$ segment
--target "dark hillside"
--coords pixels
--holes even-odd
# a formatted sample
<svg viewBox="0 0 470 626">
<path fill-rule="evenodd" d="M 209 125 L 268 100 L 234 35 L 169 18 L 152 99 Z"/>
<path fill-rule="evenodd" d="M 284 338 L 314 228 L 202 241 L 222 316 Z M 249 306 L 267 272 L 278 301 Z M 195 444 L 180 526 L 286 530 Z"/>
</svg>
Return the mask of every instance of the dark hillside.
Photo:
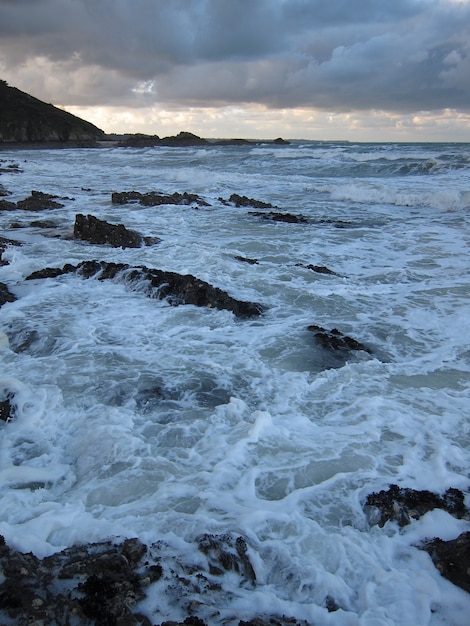
<svg viewBox="0 0 470 626">
<path fill-rule="evenodd" d="M 45 103 L 18 89 L 10 86 L 4 81 L 0 80 L 0 144 L 44 143 L 42 142 L 85 144 L 89 145 L 103 138 L 104 132 L 92 124 L 67 112 Z"/>
</svg>

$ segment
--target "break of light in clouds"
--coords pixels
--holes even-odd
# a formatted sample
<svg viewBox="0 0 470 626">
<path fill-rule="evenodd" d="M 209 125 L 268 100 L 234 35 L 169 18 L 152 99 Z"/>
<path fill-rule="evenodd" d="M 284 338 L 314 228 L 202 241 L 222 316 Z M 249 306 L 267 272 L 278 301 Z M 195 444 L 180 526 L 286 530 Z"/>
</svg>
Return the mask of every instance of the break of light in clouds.
<svg viewBox="0 0 470 626">
<path fill-rule="evenodd" d="M 17 87 L 93 122 L 107 132 L 143 132 L 162 135 L 188 130 L 206 137 L 278 137 L 320 139 L 470 141 L 470 2 L 466 0 L 259 0 L 0 0 L 0 77 Z"/>
</svg>

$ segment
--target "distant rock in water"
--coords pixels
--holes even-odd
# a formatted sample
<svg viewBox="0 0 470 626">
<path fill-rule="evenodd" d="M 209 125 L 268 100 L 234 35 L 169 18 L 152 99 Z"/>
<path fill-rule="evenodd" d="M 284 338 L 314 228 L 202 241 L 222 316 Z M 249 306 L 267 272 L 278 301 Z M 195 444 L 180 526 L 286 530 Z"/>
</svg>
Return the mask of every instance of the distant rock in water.
<svg viewBox="0 0 470 626">
<path fill-rule="evenodd" d="M 218 199 L 225 205 L 232 204 L 236 207 L 249 207 L 261 209 L 274 208 L 272 204 L 244 196 L 235 193 L 230 196 L 228 201 L 221 198 Z"/>
<path fill-rule="evenodd" d="M 297 263 L 296 266 L 299 267 L 303 267 L 317 273 L 329 275 L 336 275 L 336 273 L 327 267 L 325 266 L 320 266 L 312 264 L 305 265 L 301 263 Z"/>
<path fill-rule="evenodd" d="M 0 80 L 0 144 L 57 143 L 62 144 L 93 145 L 104 137 L 104 132 L 92 124 L 67 112 L 39 100 L 28 94 L 8 85 L 5 81 Z"/>
<path fill-rule="evenodd" d="M 20 201 L 18 201 L 16 205 L 18 209 L 33 211 L 38 211 L 50 209 L 61 208 L 65 206 L 61 203 L 57 201 L 58 197 L 57 196 L 33 190 L 30 196 Z"/>
<path fill-rule="evenodd" d="M 107 244 L 114 247 L 129 248 L 135 248 L 140 247 L 145 244 L 153 244 L 161 241 L 157 238 L 144 238 L 138 232 L 128 229 L 122 224 L 115 225 L 99 219 L 92 215 L 87 215 L 77 214 L 74 226 L 74 238 L 86 241 L 95 244 Z"/>
<path fill-rule="evenodd" d="M 250 212 L 250 214 L 259 217 L 266 220 L 283 222 L 288 223 L 300 223 L 304 224 L 309 222 L 304 216 L 287 213 L 283 213 L 270 211 L 266 213 L 264 212 Z"/>
<path fill-rule="evenodd" d="M 119 204 L 138 203 L 143 206 L 176 205 L 188 205 L 196 203 L 202 206 L 210 206 L 203 198 L 196 194 L 174 192 L 173 194 L 165 194 L 157 192 L 151 192 L 143 193 L 135 191 L 126 191 L 124 192 L 113 192 L 111 198 L 112 204 Z"/>
<path fill-rule="evenodd" d="M 85 261 L 75 266 L 67 264 L 62 268 L 46 268 L 33 273 L 27 277 L 27 280 L 55 277 L 69 273 L 75 273 L 86 278 L 95 277 L 99 280 L 119 278 L 125 282 L 133 283 L 142 282 L 147 282 L 146 294 L 150 297 L 167 300 L 169 304 L 176 306 L 183 304 L 192 304 L 197 306 L 231 311 L 238 317 L 252 317 L 262 315 L 263 307 L 257 303 L 236 300 L 220 289 L 191 275 L 182 275 L 178 273 L 149 268 L 142 266 L 133 267 L 126 264 L 110 263 L 103 261 Z"/>
<path fill-rule="evenodd" d="M 371 350 L 367 347 L 353 338 L 345 335 L 335 328 L 329 331 L 317 325 L 310 325 L 307 330 L 314 333 L 315 340 L 322 348 L 332 351 L 364 351 L 370 354 L 372 354 Z"/>
</svg>

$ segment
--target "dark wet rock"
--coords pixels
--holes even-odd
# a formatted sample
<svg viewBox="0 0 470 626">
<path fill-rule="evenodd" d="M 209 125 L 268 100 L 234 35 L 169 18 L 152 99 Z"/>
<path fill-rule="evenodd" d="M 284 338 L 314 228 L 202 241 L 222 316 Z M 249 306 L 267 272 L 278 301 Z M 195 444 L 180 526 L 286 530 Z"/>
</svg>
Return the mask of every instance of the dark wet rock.
<svg viewBox="0 0 470 626">
<path fill-rule="evenodd" d="M 232 194 L 228 200 L 228 201 L 221 198 L 218 200 L 225 204 L 231 204 L 238 208 L 239 207 L 248 207 L 261 209 L 274 208 L 272 204 L 268 203 L 245 196 L 241 196 L 238 194 Z"/>
<path fill-rule="evenodd" d="M 235 539 L 229 535 L 219 535 L 205 534 L 198 538 L 198 547 L 201 552 L 205 554 L 208 560 L 209 568 L 209 572 L 214 575 L 222 575 L 228 571 L 234 571 L 241 576 L 242 581 L 246 581 L 254 585 L 256 584 L 256 577 L 255 572 L 247 554 L 247 546 L 244 538 L 239 536 Z"/>
<path fill-rule="evenodd" d="M 263 212 L 250 212 L 250 214 L 259 217 L 266 220 L 282 222 L 289 223 L 308 223 L 308 220 L 304 216 L 287 213 L 275 212 L 271 211 L 267 213 Z"/>
<path fill-rule="evenodd" d="M 7 392 L 0 395 L 0 399 L 3 395 L 3 399 L 0 400 L 0 420 L 7 422 L 11 420 L 14 416 L 15 408 L 12 403 L 13 395 L 11 392 Z"/>
<path fill-rule="evenodd" d="M 31 553 L 25 554 L 9 548 L 1 537 L 0 554 L 0 564 L 4 579 L 0 586 L 0 622 L 5 623 L 14 623 L 20 626 L 31 624 L 112 624 L 129 626 L 150 623 L 146 617 L 134 613 L 134 605 L 145 596 L 145 588 L 159 577 L 159 571 L 146 565 L 144 558 L 148 549 L 135 539 L 129 539 L 120 544 L 108 542 L 70 548 L 41 560 Z"/>
<path fill-rule="evenodd" d="M 35 624 L 70 624 L 110 626 L 150 626 L 154 624 L 197 626 L 214 623 L 214 619 L 220 617 L 219 607 L 237 599 L 223 584 L 224 576 L 236 577 L 247 592 L 256 587 L 256 576 L 249 558 L 247 544 L 242 536 L 206 534 L 196 541 L 201 554 L 196 561 L 188 563 L 164 542 L 158 541 L 147 547 L 135 538 L 74 546 L 42 559 L 30 553 L 22 553 L 7 546 L 0 536 L 0 569 L 2 576 L 0 587 L 0 623 L 24 626 Z M 257 615 L 254 601 L 253 617 L 244 622 L 232 618 L 229 624 L 242 624 L 288 626 L 306 624 L 285 616 Z M 138 608 L 138 602 L 150 596 L 153 600 L 146 605 L 151 614 L 144 614 Z M 169 606 L 177 617 L 174 621 L 168 614 Z M 160 604 L 164 607 L 164 614 L 160 614 Z"/>
<path fill-rule="evenodd" d="M 152 192 L 142 193 L 135 191 L 127 191 L 125 192 L 113 192 L 111 199 L 112 203 L 117 204 L 138 203 L 143 206 L 176 205 L 186 205 L 197 204 L 203 206 L 210 206 L 203 198 L 196 194 L 174 192 L 173 194 L 165 194 L 157 192 Z"/>
<path fill-rule="evenodd" d="M 437 508 L 444 510 L 456 518 L 470 518 L 470 511 L 465 507 L 464 495 L 459 489 L 449 488 L 442 496 L 426 490 L 421 491 L 408 488 L 402 488 L 394 484 L 389 489 L 367 495 L 365 509 L 371 522 L 382 527 L 387 521 L 395 521 L 402 527 L 410 523 L 412 519 L 418 519 L 426 513 Z"/>
<path fill-rule="evenodd" d="M 239 255 L 234 257 L 236 260 L 250 264 L 258 264 L 258 260 L 241 256 L 240 257 Z"/>
<path fill-rule="evenodd" d="M 295 266 L 302 267 L 308 269 L 317 273 L 331 275 L 336 275 L 336 273 L 325 266 L 321 266 L 310 264 L 306 265 L 299 263 Z"/>
<path fill-rule="evenodd" d="M 454 540 L 446 541 L 436 538 L 421 545 L 420 547 L 429 553 L 432 559 L 434 564 L 443 577 L 470 593 L 470 531 L 462 534 Z"/>
<path fill-rule="evenodd" d="M 92 215 L 87 215 L 77 214 L 75 221 L 73 234 L 74 238 L 86 241 L 95 244 L 107 244 L 114 247 L 129 248 L 137 248 L 148 242 L 138 232 L 128 229 L 122 224 L 115 225 L 99 219 Z M 160 241 L 154 239 L 153 243 Z"/>
<path fill-rule="evenodd" d="M 18 202 L 16 206 L 19 209 L 31 211 L 38 211 L 48 209 L 62 208 L 64 204 L 57 202 L 58 196 L 53 195 L 33 190 L 30 196 Z"/>
<path fill-rule="evenodd" d="M 251 317 L 261 315 L 263 310 L 261 305 L 257 303 L 236 300 L 220 289 L 191 275 L 183 275 L 173 272 L 139 266 L 133 267 L 126 264 L 110 263 L 103 261 L 85 261 L 76 266 L 67 264 L 62 268 L 45 268 L 29 275 L 27 279 L 33 279 L 54 277 L 73 272 L 85 278 L 95 277 L 99 280 L 112 279 L 116 278 L 133 286 L 137 283 L 146 283 L 145 293 L 150 297 L 158 299 L 165 299 L 170 305 L 192 304 L 198 306 L 232 311 L 237 317 Z"/>
<path fill-rule="evenodd" d="M 10 211 L 18 209 L 16 203 L 12 202 L 2 199 L 0 199 L 0 211 Z"/>
<path fill-rule="evenodd" d="M 10 302 L 14 302 L 17 298 L 9 291 L 8 287 L 5 283 L 1 282 L 0 283 L 0 307 L 4 305 L 5 303 Z"/>
<path fill-rule="evenodd" d="M 330 331 L 316 325 L 310 325 L 307 330 L 313 332 L 316 343 L 326 350 L 337 352 L 363 351 L 372 354 L 371 350 L 367 347 L 353 338 L 345 335 L 335 328 Z"/>
</svg>

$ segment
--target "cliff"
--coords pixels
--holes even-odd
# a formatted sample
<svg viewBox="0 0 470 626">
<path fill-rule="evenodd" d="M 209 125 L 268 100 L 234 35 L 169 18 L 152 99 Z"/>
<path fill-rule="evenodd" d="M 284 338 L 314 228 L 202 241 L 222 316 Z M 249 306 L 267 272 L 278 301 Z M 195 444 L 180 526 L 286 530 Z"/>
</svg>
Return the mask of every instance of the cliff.
<svg viewBox="0 0 470 626">
<path fill-rule="evenodd" d="M 43 102 L 26 93 L 8 85 L 5 81 L 0 80 L 0 144 L 53 143 L 83 145 L 91 145 L 104 137 L 104 132 L 92 124 L 54 106 Z"/>
</svg>

